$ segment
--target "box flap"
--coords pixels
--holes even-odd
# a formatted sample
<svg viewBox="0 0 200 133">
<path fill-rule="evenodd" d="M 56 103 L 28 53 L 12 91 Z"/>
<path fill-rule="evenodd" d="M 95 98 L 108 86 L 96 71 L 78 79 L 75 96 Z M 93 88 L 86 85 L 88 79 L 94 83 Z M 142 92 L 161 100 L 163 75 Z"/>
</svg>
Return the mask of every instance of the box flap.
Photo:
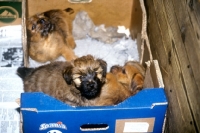
<svg viewBox="0 0 200 133">
<path fill-rule="evenodd" d="M 41 92 L 29 93 L 22 93 L 21 96 L 21 110 L 33 111 L 38 112 L 42 112 L 54 110 L 60 111 L 65 110 L 73 110 L 73 111 L 77 109 L 86 110 L 96 110 L 103 109 L 101 110 L 123 109 L 121 110 L 126 109 L 131 108 L 129 109 L 138 108 L 152 108 L 156 106 L 168 105 L 167 104 L 167 100 L 164 91 L 164 89 L 160 88 L 155 88 L 151 89 L 145 89 L 141 91 L 137 94 L 127 99 L 121 103 L 117 105 L 112 106 L 96 107 L 73 107 L 62 102 L 48 95 Z"/>
</svg>

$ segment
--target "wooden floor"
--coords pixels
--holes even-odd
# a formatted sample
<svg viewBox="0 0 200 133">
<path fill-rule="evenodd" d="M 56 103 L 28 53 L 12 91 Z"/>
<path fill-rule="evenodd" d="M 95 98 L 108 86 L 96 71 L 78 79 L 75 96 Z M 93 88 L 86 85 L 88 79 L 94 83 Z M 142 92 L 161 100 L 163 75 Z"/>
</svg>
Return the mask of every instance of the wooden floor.
<svg viewBox="0 0 200 133">
<path fill-rule="evenodd" d="M 144 0 L 147 12 L 148 18 L 148 34 L 151 46 L 151 49 L 154 59 L 157 59 L 159 62 L 165 86 L 166 94 L 168 98 L 169 102 L 165 131 L 167 133 L 200 133 L 200 2 L 197 0 Z"/>
</svg>

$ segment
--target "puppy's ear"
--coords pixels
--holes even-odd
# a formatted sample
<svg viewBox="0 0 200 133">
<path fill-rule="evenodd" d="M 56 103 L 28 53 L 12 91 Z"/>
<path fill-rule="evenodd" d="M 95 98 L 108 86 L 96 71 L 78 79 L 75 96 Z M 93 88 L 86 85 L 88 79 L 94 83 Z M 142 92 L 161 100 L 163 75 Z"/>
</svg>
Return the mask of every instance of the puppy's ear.
<svg viewBox="0 0 200 133">
<path fill-rule="evenodd" d="M 72 75 L 72 71 L 73 67 L 71 66 L 67 66 L 69 67 L 66 67 L 63 73 L 63 76 L 65 80 L 68 85 L 71 85 L 73 80 Z"/>
<path fill-rule="evenodd" d="M 132 78 L 131 85 L 130 87 L 132 91 L 134 94 L 143 89 L 144 79 L 144 77 L 139 73 L 135 73 Z"/>
<path fill-rule="evenodd" d="M 17 75 L 21 78 L 23 79 L 21 80 L 24 80 L 26 76 L 27 77 L 34 69 L 34 68 L 20 67 L 17 69 Z"/>
<path fill-rule="evenodd" d="M 64 10 L 70 14 L 73 14 L 74 12 L 75 11 L 71 8 L 68 8 Z"/>
<path fill-rule="evenodd" d="M 97 60 L 100 64 L 101 68 L 102 66 L 103 71 L 103 75 L 101 76 L 105 77 L 107 72 L 107 64 L 104 60 L 100 59 L 97 59 Z"/>
</svg>

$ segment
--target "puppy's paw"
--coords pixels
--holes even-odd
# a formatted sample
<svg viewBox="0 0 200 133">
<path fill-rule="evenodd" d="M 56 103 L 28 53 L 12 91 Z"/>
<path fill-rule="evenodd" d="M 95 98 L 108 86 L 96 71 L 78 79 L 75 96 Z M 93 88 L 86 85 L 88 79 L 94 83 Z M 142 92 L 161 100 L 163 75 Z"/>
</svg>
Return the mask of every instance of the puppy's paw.
<svg viewBox="0 0 200 133">
<path fill-rule="evenodd" d="M 122 71 L 122 67 L 118 65 L 115 65 L 111 67 L 110 70 L 111 73 L 116 74 Z"/>
</svg>

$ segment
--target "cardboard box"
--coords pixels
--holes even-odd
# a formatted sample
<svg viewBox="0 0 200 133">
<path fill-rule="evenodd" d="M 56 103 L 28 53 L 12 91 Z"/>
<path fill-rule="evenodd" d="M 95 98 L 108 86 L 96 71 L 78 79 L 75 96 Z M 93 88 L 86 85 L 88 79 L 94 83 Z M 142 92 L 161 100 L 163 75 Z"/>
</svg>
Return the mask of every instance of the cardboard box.
<svg viewBox="0 0 200 133">
<path fill-rule="evenodd" d="M 0 1 L 0 27 L 4 26 L 13 25 L 21 25 L 22 11 L 22 4 L 21 0 L 17 0 L 19 1 Z"/>
<path fill-rule="evenodd" d="M 58 2 L 54 0 L 49 1 L 43 0 L 37 0 L 33 1 L 29 0 L 23 1 L 24 13 L 23 12 L 24 36 L 23 45 L 25 52 L 25 65 L 28 66 L 28 58 L 26 42 L 26 29 L 25 24 L 26 16 L 30 16 L 38 12 L 46 11 L 46 10 L 59 8 L 64 9 L 71 6 L 76 12 L 83 10 L 87 12 L 97 25 L 103 23 L 107 26 L 115 26 L 122 25 L 130 29 L 132 38 L 138 40 L 139 53 L 141 62 L 147 62 L 148 60 L 149 67 L 147 74 L 151 84 L 134 96 L 127 99 L 118 105 L 101 107 L 72 107 L 52 97 L 40 92 L 32 93 L 21 93 L 21 110 L 23 125 L 23 129 L 24 133 L 36 133 L 34 132 L 43 133 L 77 133 L 81 132 L 116 133 L 124 133 L 149 132 L 158 133 L 162 132 L 166 112 L 168 103 L 165 95 L 163 82 L 158 63 L 157 61 L 152 59 L 149 42 L 146 31 L 146 12 L 144 6 L 143 0 L 124 1 L 118 0 L 91 0 L 87 3 L 76 3 L 78 0 L 70 0 L 74 3 L 65 0 L 61 0 Z M 84 0 L 80 1 L 83 2 L 87 2 Z"/>
<path fill-rule="evenodd" d="M 158 87 L 154 88 L 146 88 L 134 96 L 131 97 L 119 104 L 114 106 L 94 107 L 73 107 L 66 104 L 50 96 L 40 92 L 30 93 L 21 93 L 21 109 L 23 125 L 23 129 L 24 133 L 36 133 L 34 132 L 43 133 L 49 133 L 53 132 L 58 133 L 79 133 L 83 132 L 116 133 L 131 133 L 146 132 L 161 133 L 163 129 L 163 126 L 168 103 L 165 94 L 164 90 L 161 76 L 157 61 L 154 60 L 151 65 L 150 70 L 154 85 Z"/>
<path fill-rule="evenodd" d="M 167 101 L 165 97 L 164 90 L 160 88 L 154 88 L 141 91 L 136 95 L 128 99 L 116 106 L 96 107 L 71 107 L 49 96 L 42 93 L 24 93 L 21 98 L 22 102 L 21 108 L 23 119 L 23 125 L 24 133 L 46 133 L 56 129 L 58 133 L 62 132 L 65 133 L 93 132 L 106 133 L 121 133 L 126 132 L 130 133 L 143 132 L 151 132 L 158 133 L 162 132 L 162 127 L 165 116 L 167 105 Z"/>
</svg>

